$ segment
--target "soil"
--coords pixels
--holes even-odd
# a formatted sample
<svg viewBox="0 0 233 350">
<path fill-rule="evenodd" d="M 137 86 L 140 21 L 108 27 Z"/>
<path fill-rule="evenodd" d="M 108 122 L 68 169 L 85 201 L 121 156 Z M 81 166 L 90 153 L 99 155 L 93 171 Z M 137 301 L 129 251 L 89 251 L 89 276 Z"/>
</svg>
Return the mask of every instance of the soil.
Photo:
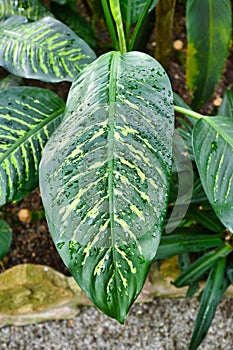
<svg viewBox="0 0 233 350">
<path fill-rule="evenodd" d="M 45 219 L 41 220 L 37 222 L 23 223 L 18 219 L 18 214 L 20 210 L 25 208 L 31 210 L 43 210 L 40 194 L 38 189 L 19 203 L 5 205 L 1 210 L 0 217 L 6 219 L 12 227 L 13 233 L 13 239 L 10 251 L 0 264 L 0 273 L 15 265 L 25 263 L 31 263 L 48 265 L 65 274 L 69 275 L 68 271 L 62 262 L 56 250 L 48 230 L 47 224 Z M 180 2 L 177 6 L 174 29 L 174 40 L 180 39 L 184 44 L 183 50 L 179 51 L 173 51 L 171 57 L 171 61 L 169 69 L 169 74 L 172 84 L 173 90 L 179 94 L 187 103 L 190 101 L 190 96 L 185 84 L 185 68 L 184 68 L 186 49 L 186 35 L 184 9 Z M 202 112 L 208 114 L 216 107 L 215 104 L 219 97 L 222 97 L 227 86 L 233 87 L 233 50 L 231 50 L 223 77 L 221 81 L 217 87 L 214 95 L 210 102 L 202 109 Z M 70 85 L 69 83 L 51 84 L 33 80 L 27 81 L 27 83 L 33 86 L 37 86 L 50 89 L 59 94 L 62 98 L 66 99 Z M 154 32 L 149 41 L 146 51 L 153 55 L 155 44 Z M 7 74 L 2 68 L 0 74 L 1 77 Z"/>
</svg>

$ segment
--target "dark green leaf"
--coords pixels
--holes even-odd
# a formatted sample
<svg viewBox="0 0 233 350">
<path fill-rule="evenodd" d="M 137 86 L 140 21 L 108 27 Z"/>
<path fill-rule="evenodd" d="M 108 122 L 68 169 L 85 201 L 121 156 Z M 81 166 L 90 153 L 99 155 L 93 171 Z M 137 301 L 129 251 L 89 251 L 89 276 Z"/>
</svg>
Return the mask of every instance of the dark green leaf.
<svg viewBox="0 0 233 350">
<path fill-rule="evenodd" d="M 10 0 L 0 0 L 0 18 L 4 17 L 5 16 L 10 16 L 15 15 L 24 16 L 31 20 L 37 20 L 46 16 L 52 16 L 52 14 L 41 4 L 39 0 L 16 0 L 18 1 Z"/>
<path fill-rule="evenodd" d="M 172 94 L 169 80 L 163 68 L 150 56 L 137 52 L 122 54 L 118 52 L 112 52 L 102 56 L 86 68 L 79 76 L 71 88 L 67 103 L 67 109 L 64 121 L 52 137 L 44 153 L 40 169 L 40 187 L 51 233 L 61 256 L 76 280 L 92 301 L 105 313 L 123 323 L 130 307 L 142 289 L 149 267 L 156 254 L 165 217 L 166 212 L 171 166 L 172 137 L 174 124 L 173 117 Z"/>
<path fill-rule="evenodd" d="M 93 61 L 96 57 L 94 53 L 84 41 L 73 33 L 74 32 L 62 23 L 50 17 L 46 17 L 36 22 L 28 23 L 25 17 L 15 16 L 0 23 L 0 43 L 1 47 L 0 56 L 0 64 L 13 74 L 28 78 L 39 79 L 45 81 L 56 82 L 64 80 L 72 81 L 77 74 L 88 64 Z"/>
<path fill-rule="evenodd" d="M 78 13 L 73 10 L 70 6 L 62 6 L 53 2 L 51 4 L 51 9 L 53 13 L 56 17 L 58 19 L 64 23 L 86 42 L 93 48 L 97 47 L 96 46 L 96 43 L 95 34 L 91 25 L 87 20 Z"/>
<path fill-rule="evenodd" d="M 193 144 L 195 157 L 203 187 L 212 206 L 216 214 L 225 227 L 229 229 L 233 234 L 233 161 L 233 122 L 230 118 L 222 117 L 204 117 L 196 123 L 193 134 Z"/>
<path fill-rule="evenodd" d="M 213 250 L 207 253 L 197 260 L 184 272 L 175 280 L 174 285 L 177 287 L 183 287 L 183 286 L 191 284 L 199 280 L 216 262 L 220 257 L 224 257 L 228 255 L 228 254 L 232 252 L 231 248 L 225 245 L 215 250 Z"/>
<path fill-rule="evenodd" d="M 146 4 L 147 4 L 148 0 L 133 0 L 135 1 L 129 0 L 120 0 L 121 9 L 122 13 L 122 17 L 124 21 L 125 22 L 131 24 L 136 23 L 140 17 Z M 153 10 L 156 5 L 157 5 L 158 1 L 159 0 L 154 0 L 152 3 L 152 4 L 149 11 Z"/>
<path fill-rule="evenodd" d="M 205 211 L 199 210 L 195 207 L 190 206 L 188 213 L 187 212 L 188 217 L 193 219 L 199 223 L 203 226 L 212 231 L 221 233 L 224 229 L 224 227 L 221 222 L 218 218 L 213 211 Z"/>
<path fill-rule="evenodd" d="M 44 146 L 50 136 L 58 125 L 60 121 L 65 107 L 64 102 L 59 96 L 48 90 L 30 87 L 16 87 L 0 92 L 0 207 L 9 201 L 20 200 L 38 186 L 38 168 Z"/>
<path fill-rule="evenodd" d="M 0 220 L 0 259 L 1 261 L 8 252 L 11 245 L 12 239 L 12 232 L 10 226 L 4 220 Z"/>
<path fill-rule="evenodd" d="M 229 117 L 232 121 L 233 119 L 233 91 L 229 88 L 228 88 L 225 93 L 223 97 L 223 100 L 219 109 L 218 114 L 218 115 L 223 116 Z"/>
<path fill-rule="evenodd" d="M 225 276 L 226 262 L 226 258 L 220 258 L 216 264 L 212 269 L 208 278 L 207 283 L 202 295 L 201 302 L 199 310 L 197 317 L 195 321 L 194 328 L 190 345 L 189 350 L 196 350 L 199 346 L 206 335 L 214 317 L 216 309 L 220 301 L 222 296 L 229 284 Z"/>
<path fill-rule="evenodd" d="M 187 84 L 194 96 L 192 103 L 193 107 L 197 108 L 202 106 L 213 94 L 215 86 L 221 77 L 227 56 L 231 39 L 232 21 L 231 0 L 211 0 L 188 0 L 186 16 L 187 20 L 188 45 L 187 62 Z"/>
<path fill-rule="evenodd" d="M 167 258 L 187 252 L 198 252 L 224 244 L 220 234 L 190 233 L 188 228 L 176 229 L 182 233 L 178 233 L 167 235 L 163 235 L 156 255 L 156 259 L 163 259 Z"/>
</svg>

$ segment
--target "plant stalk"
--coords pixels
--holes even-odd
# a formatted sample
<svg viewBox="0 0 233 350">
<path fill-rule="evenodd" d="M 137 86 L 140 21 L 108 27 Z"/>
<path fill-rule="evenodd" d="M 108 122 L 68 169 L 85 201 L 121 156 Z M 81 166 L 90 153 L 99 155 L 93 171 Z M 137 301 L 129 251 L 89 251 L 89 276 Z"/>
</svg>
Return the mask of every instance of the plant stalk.
<svg viewBox="0 0 233 350">
<path fill-rule="evenodd" d="M 119 0 L 110 0 L 110 4 L 111 12 L 116 24 L 118 36 L 120 50 L 122 54 L 123 53 L 127 52 L 126 42 L 123 24 L 120 6 Z"/>
<path fill-rule="evenodd" d="M 108 2 L 107 0 L 101 0 L 104 13 L 108 29 L 114 46 L 117 51 L 119 48 L 119 46 L 115 29 L 115 27 L 111 14 L 109 7 Z"/>
<path fill-rule="evenodd" d="M 193 118 L 198 120 L 199 119 L 203 118 L 204 116 L 200 114 L 189 109 L 188 109 L 174 105 L 174 109 L 175 111 L 185 115 L 187 115 Z"/>
<path fill-rule="evenodd" d="M 129 47 L 129 51 L 133 50 L 135 46 L 135 44 L 137 40 L 140 33 L 140 30 L 145 19 L 149 11 L 150 7 L 152 4 L 153 0 L 148 0 L 139 19 L 134 30 L 130 43 Z"/>
</svg>

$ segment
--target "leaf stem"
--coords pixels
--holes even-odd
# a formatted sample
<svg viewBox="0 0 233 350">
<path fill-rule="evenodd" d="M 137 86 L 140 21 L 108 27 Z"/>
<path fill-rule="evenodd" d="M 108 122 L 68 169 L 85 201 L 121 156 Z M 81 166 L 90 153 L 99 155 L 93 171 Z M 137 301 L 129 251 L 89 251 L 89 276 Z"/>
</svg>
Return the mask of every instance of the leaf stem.
<svg viewBox="0 0 233 350">
<path fill-rule="evenodd" d="M 115 29 L 115 27 L 111 14 L 109 7 L 108 2 L 107 0 L 101 0 L 104 13 L 108 29 L 113 43 L 115 49 L 117 50 L 119 49 L 119 45 Z"/>
<path fill-rule="evenodd" d="M 195 119 L 200 119 L 204 117 L 203 115 L 193 111 L 192 110 L 181 107 L 174 105 L 174 109 L 175 111 L 185 115 L 187 115 Z"/>
<path fill-rule="evenodd" d="M 125 35 L 122 18 L 120 4 L 119 0 L 110 0 L 110 4 L 111 12 L 116 24 L 118 36 L 120 50 L 122 54 L 123 53 L 127 52 L 126 42 Z"/>
<path fill-rule="evenodd" d="M 131 39 L 129 47 L 129 51 L 131 51 L 133 50 L 142 26 L 142 24 L 149 11 L 149 9 L 153 1 L 154 0 L 148 0 L 139 19 L 136 25 Z"/>
</svg>

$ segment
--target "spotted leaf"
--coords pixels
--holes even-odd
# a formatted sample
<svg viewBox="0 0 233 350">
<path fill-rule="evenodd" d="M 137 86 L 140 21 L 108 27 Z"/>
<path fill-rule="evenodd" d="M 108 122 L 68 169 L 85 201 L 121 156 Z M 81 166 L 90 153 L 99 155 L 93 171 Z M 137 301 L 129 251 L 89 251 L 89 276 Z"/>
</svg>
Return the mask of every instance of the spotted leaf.
<svg viewBox="0 0 233 350">
<path fill-rule="evenodd" d="M 26 87 L 15 87 L 0 92 L 0 207 L 8 202 L 21 199 L 33 190 L 38 186 L 38 170 L 42 152 L 45 144 L 52 133 L 59 123 L 61 119 L 64 109 L 64 102 L 59 96 L 48 90 L 38 88 Z"/>
<path fill-rule="evenodd" d="M 112 52 L 104 55 L 84 69 L 72 86 L 68 97 L 66 114 L 62 123 L 50 140 L 43 155 L 40 167 L 40 187 L 50 229 L 54 241 L 63 260 L 78 283 L 92 301 L 106 314 L 123 322 L 130 307 L 142 289 L 148 270 L 157 250 L 166 212 L 171 163 L 173 120 L 172 94 L 169 79 L 160 64 L 148 55 L 136 52 L 126 53 Z"/>
<path fill-rule="evenodd" d="M 233 233 L 233 165 L 232 161 L 233 155 L 233 121 L 228 117 L 221 117 L 205 117 L 199 120 L 195 125 L 193 136 L 193 144 L 195 157 L 203 186 L 209 200 L 216 214 L 224 225 Z"/>
<path fill-rule="evenodd" d="M 26 17 L 14 16 L 4 21 L 0 22 L 0 43 L 1 47 L 0 56 L 0 65 L 5 68 L 13 74 L 28 78 L 39 79 L 45 81 L 56 82 L 64 80 L 72 81 L 75 75 L 96 58 L 95 54 L 86 43 L 64 24 L 50 17 L 46 17 L 36 22 L 28 22 Z"/>
</svg>

